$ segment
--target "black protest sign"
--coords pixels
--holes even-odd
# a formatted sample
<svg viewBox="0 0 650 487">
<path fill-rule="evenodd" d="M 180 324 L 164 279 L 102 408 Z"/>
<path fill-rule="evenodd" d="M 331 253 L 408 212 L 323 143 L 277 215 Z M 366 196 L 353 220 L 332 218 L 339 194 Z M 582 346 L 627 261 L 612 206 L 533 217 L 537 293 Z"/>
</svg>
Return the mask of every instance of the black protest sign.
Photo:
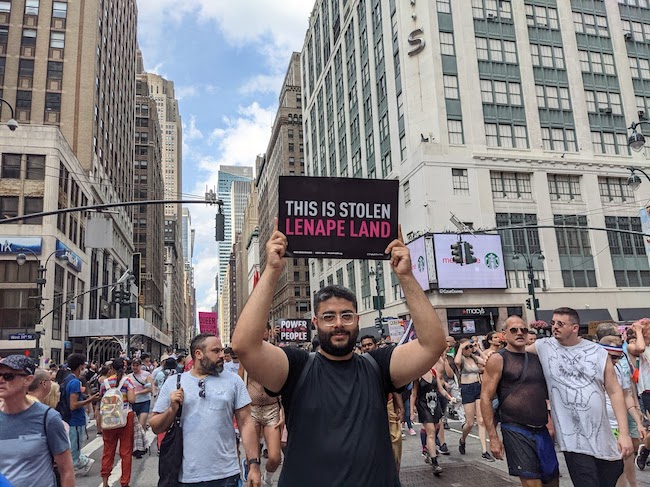
<svg viewBox="0 0 650 487">
<path fill-rule="evenodd" d="M 399 182 L 395 180 L 314 177 L 280 176 L 279 181 L 279 230 L 285 234 L 288 240 L 287 255 L 295 257 L 367 259 L 389 259 L 384 252 L 389 243 L 398 237 L 398 200 Z"/>
<path fill-rule="evenodd" d="M 301 343 L 310 341 L 310 321 L 303 319 L 278 319 L 277 324 L 280 328 L 279 336 L 276 338 L 280 342 L 292 342 Z"/>
</svg>

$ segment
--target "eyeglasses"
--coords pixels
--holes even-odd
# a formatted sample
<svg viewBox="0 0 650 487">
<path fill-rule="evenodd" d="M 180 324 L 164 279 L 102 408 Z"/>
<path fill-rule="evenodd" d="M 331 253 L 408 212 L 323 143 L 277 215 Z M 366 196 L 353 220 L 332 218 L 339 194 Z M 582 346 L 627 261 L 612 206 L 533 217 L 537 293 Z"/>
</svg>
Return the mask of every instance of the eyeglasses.
<svg viewBox="0 0 650 487">
<path fill-rule="evenodd" d="M 1 377 L 7 382 L 9 382 L 13 381 L 16 377 L 25 377 L 28 375 L 26 374 L 6 373 L 0 373 L 0 377 Z"/>
<path fill-rule="evenodd" d="M 327 312 L 317 317 L 324 322 L 326 326 L 330 326 L 331 327 L 337 325 L 337 317 L 339 317 L 341 324 L 346 325 L 350 325 L 354 323 L 354 320 L 358 313 L 350 312 L 335 313 L 333 312 Z"/>
<path fill-rule="evenodd" d="M 523 327 L 512 327 L 514 328 L 509 328 L 508 330 L 511 334 L 515 335 L 519 332 L 520 332 L 525 335 L 528 334 L 529 330 L 528 328 Z"/>
<path fill-rule="evenodd" d="M 199 397 L 201 398 L 205 398 L 206 396 L 206 388 L 205 390 L 206 379 L 201 379 L 198 384 L 200 389 L 199 392 Z"/>
<path fill-rule="evenodd" d="M 562 326 L 569 325 L 574 325 L 577 323 L 572 323 L 559 321 L 551 320 L 550 323 L 551 326 L 564 327 Z"/>
</svg>

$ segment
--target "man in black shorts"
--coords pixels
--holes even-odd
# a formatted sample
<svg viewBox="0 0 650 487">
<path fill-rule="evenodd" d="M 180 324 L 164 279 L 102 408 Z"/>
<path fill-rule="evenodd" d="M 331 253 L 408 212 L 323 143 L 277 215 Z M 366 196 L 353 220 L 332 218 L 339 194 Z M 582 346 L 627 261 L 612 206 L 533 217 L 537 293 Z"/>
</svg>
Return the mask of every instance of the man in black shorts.
<svg viewBox="0 0 650 487">
<path fill-rule="evenodd" d="M 413 274 L 409 250 L 400 238 L 391 242 L 385 250 L 390 255 L 390 264 L 403 290 L 417 333 L 418 339 L 396 347 L 387 347 L 371 351 L 361 356 L 353 352 L 360 329 L 356 298 L 353 292 L 341 286 L 327 286 L 314 294 L 312 325 L 316 328 L 320 344 L 319 352 L 311 355 L 302 349 L 290 347 L 278 348 L 263 340 L 273 298 L 284 264 L 287 239 L 277 228 L 276 219 L 274 231 L 266 245 L 266 268 L 241 314 L 232 339 L 232 346 L 249 374 L 271 393 L 282 394 L 288 432 L 288 443 L 278 487 L 317 487 L 350 486 L 395 487 L 399 484 L 387 423 L 386 399 L 389 393 L 401 390 L 405 385 L 421 376 L 433 366 L 445 349 L 445 332 L 440 320 Z"/>
<path fill-rule="evenodd" d="M 546 383 L 540 361 L 537 355 L 526 352 L 528 328 L 519 316 L 512 316 L 505 321 L 505 336 L 507 345 L 505 349 L 490 356 L 484 372 L 480 402 L 484 421 L 490 440 L 491 454 L 498 459 L 503 459 L 504 448 L 510 475 L 519 477 L 523 487 L 558 486 L 559 478 L 559 466 L 552 439 L 546 427 L 549 418 L 546 402 L 548 396 Z M 499 410 L 501 419 L 502 443 L 497 433 L 492 403 L 495 393 L 499 400 Z"/>
</svg>

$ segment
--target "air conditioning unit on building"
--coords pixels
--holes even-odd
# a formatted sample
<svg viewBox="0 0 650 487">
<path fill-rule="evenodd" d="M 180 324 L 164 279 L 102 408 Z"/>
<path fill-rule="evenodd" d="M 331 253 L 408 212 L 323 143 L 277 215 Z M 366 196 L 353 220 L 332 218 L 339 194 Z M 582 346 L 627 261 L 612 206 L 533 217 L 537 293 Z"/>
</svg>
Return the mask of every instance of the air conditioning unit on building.
<svg viewBox="0 0 650 487">
<path fill-rule="evenodd" d="M 633 36 L 631 32 L 627 32 L 623 34 L 626 41 L 631 41 L 633 38 Z"/>
</svg>

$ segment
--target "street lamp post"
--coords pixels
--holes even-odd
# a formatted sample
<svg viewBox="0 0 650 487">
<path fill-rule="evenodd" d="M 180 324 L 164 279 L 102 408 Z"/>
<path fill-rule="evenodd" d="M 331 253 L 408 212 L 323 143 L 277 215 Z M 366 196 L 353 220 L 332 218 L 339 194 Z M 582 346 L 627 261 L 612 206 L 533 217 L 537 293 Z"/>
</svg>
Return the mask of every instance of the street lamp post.
<svg viewBox="0 0 650 487">
<path fill-rule="evenodd" d="M 11 113 L 11 117 L 7 122 L 7 126 L 11 131 L 15 131 L 18 127 L 18 124 L 14 117 L 14 109 L 12 105 L 4 99 L 0 97 L 0 103 L 2 103 L 6 104 L 9 108 Z"/>
<path fill-rule="evenodd" d="M 34 256 L 39 264 L 37 277 L 36 281 L 38 293 L 37 299 L 38 319 L 35 324 L 35 356 L 38 363 L 40 364 L 40 338 L 44 330 L 41 323 L 41 313 L 44 299 L 43 294 L 46 282 L 46 278 L 47 268 L 50 258 L 58 254 L 61 259 L 67 261 L 69 257 L 61 250 L 56 250 L 47 257 L 43 266 L 40 266 L 39 256 L 32 250 L 27 248 L 18 248 L 17 250 L 22 251 L 16 257 L 16 261 L 19 266 L 25 265 L 27 258 L 25 252 L 29 252 Z"/>
<path fill-rule="evenodd" d="M 378 316 L 376 326 L 380 331 L 382 339 L 385 335 L 382 321 L 382 310 L 384 307 L 384 298 L 381 293 L 381 288 L 380 283 L 383 276 L 383 265 L 377 263 L 375 267 L 377 269 L 375 270 L 371 268 L 369 272 L 369 276 L 374 276 L 375 280 L 377 296 L 373 297 L 373 306 L 378 312 Z"/>
<path fill-rule="evenodd" d="M 638 176 L 637 172 L 640 172 L 642 174 L 650 181 L 650 177 L 643 169 L 635 167 L 629 167 L 628 170 L 630 170 L 630 175 L 628 178 L 627 184 L 634 192 L 638 189 L 642 181 L 640 177 Z"/>
<path fill-rule="evenodd" d="M 637 131 L 637 127 L 646 124 L 650 124 L 650 121 L 641 121 L 637 122 L 632 122 L 628 129 L 632 131 L 631 135 L 628 140 L 628 146 L 633 150 L 637 152 L 641 151 L 645 145 L 646 140 L 642 133 Z"/>
<path fill-rule="evenodd" d="M 529 308 L 533 310 L 535 320 L 538 321 L 538 312 L 539 304 L 536 298 L 534 278 L 533 259 L 536 255 L 539 260 L 544 260 L 545 258 L 541 250 L 537 250 L 531 254 L 525 254 L 521 252 L 516 252 L 513 256 L 513 260 L 518 260 L 520 255 L 525 259 L 528 276 L 528 292 L 531 297 L 530 300 L 531 303 Z"/>
</svg>

